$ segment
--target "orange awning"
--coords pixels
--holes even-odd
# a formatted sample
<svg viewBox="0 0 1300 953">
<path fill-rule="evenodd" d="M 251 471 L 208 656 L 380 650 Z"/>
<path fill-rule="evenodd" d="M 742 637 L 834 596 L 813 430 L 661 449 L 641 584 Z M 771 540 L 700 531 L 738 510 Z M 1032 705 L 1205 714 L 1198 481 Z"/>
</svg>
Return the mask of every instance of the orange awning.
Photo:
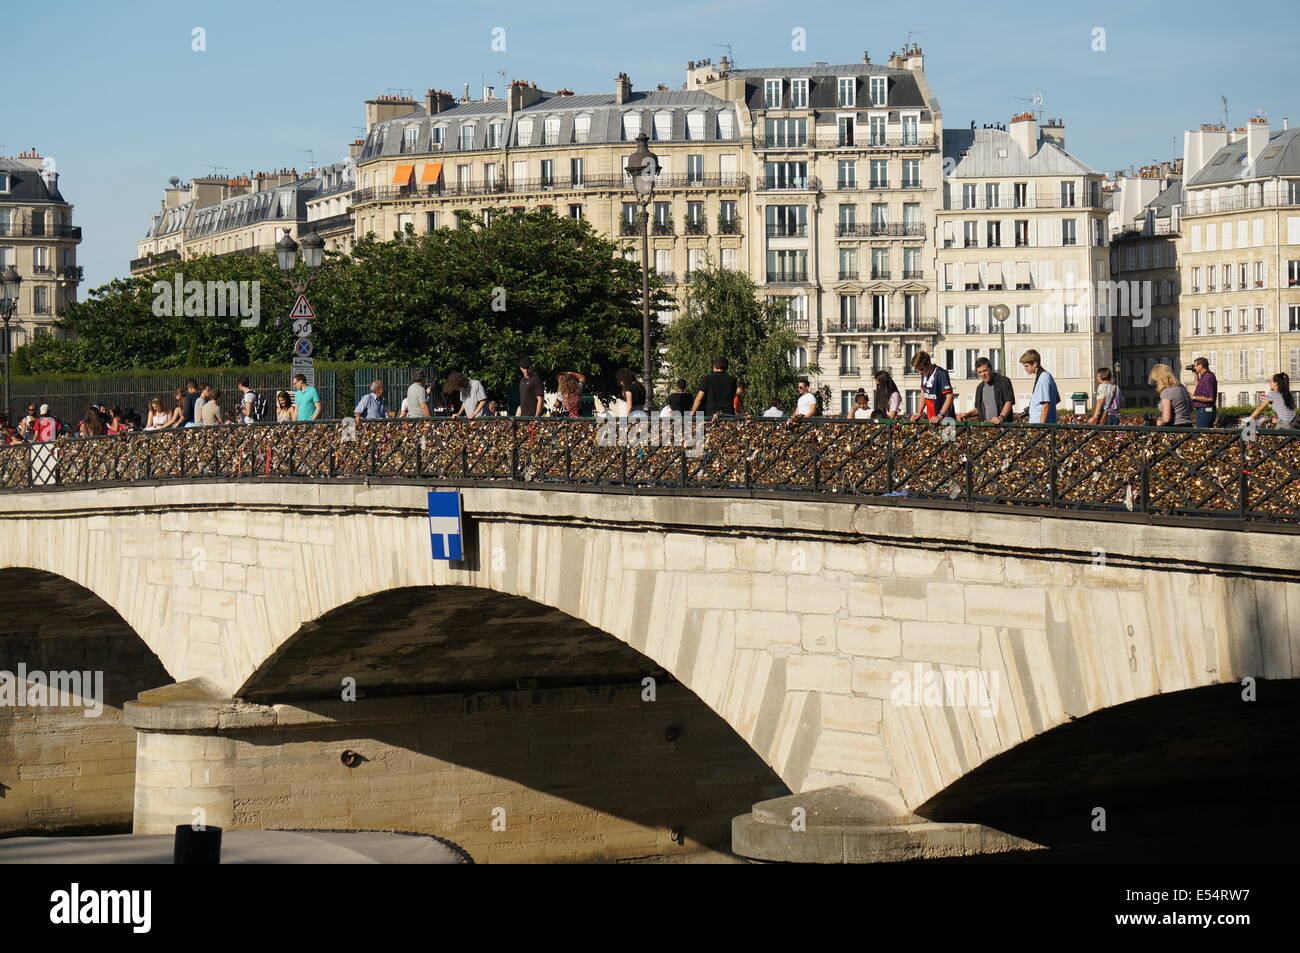
<svg viewBox="0 0 1300 953">
<path fill-rule="evenodd" d="M 406 185 L 411 183 L 414 170 L 414 164 L 401 164 L 396 166 L 393 179 L 393 185 Z"/>
<path fill-rule="evenodd" d="M 427 163 L 422 169 L 419 181 L 422 183 L 435 183 L 441 178 L 443 167 L 443 163 Z"/>
</svg>

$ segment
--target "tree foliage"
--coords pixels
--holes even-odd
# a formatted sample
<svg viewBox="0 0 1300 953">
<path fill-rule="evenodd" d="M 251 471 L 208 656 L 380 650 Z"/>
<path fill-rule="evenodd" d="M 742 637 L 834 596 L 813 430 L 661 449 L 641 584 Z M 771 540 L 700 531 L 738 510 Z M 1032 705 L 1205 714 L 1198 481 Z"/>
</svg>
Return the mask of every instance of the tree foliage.
<svg viewBox="0 0 1300 953">
<path fill-rule="evenodd" d="M 692 273 L 693 279 L 684 311 L 669 328 L 666 359 L 670 374 L 688 381 L 688 390 L 695 391 L 716 357 L 727 357 L 730 372 L 747 386 L 746 406 L 752 412 L 761 412 L 775 399 L 782 399 L 788 413 L 793 404 L 795 375 L 788 357 L 798 342 L 786 319 L 784 309 L 778 304 L 763 301 L 752 278 L 744 273 L 709 265 Z"/>
<path fill-rule="evenodd" d="M 369 236 L 357 241 L 349 254 L 328 253 L 308 292 L 314 312 L 312 339 L 319 360 L 437 368 L 441 375 L 459 369 L 484 381 L 490 392 L 506 393 L 518 378 L 518 361 L 527 355 L 544 374 L 570 369 L 586 374 L 596 393 L 612 393 L 616 368 L 641 365 L 640 265 L 618 256 L 616 247 L 584 222 L 542 210 L 498 215 L 487 225 L 466 220 L 463 227 L 417 236 L 410 230 L 385 242 Z M 171 263 L 146 276 L 117 279 L 91 292 L 87 301 L 69 305 L 60 325 L 74 334 L 69 338 L 41 337 L 24 350 L 31 371 L 108 371 L 190 365 L 227 366 L 289 362 L 294 336 L 287 316 L 296 295 L 269 252 L 252 256 L 200 257 Z M 238 315 L 154 314 L 155 282 L 173 282 L 178 271 L 188 281 L 258 281 L 260 290 L 260 322 L 246 328 Z M 658 283 L 652 289 L 654 311 L 668 303 Z M 293 280 L 307 281 L 306 269 L 299 263 Z"/>
</svg>

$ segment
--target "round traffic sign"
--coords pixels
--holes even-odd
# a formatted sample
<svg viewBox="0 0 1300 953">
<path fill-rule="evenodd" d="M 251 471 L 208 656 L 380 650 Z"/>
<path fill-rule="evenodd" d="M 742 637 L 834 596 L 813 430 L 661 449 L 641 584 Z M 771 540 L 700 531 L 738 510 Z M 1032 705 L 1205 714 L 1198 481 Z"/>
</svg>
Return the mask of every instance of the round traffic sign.
<svg viewBox="0 0 1300 953">
<path fill-rule="evenodd" d="M 312 332 L 312 326 L 309 320 L 305 319 L 296 319 L 293 323 L 293 331 L 299 337 L 308 337 Z"/>
<path fill-rule="evenodd" d="M 304 337 L 296 341 L 294 347 L 295 354 L 302 358 L 306 358 L 312 355 L 314 348 L 310 340 Z"/>
</svg>

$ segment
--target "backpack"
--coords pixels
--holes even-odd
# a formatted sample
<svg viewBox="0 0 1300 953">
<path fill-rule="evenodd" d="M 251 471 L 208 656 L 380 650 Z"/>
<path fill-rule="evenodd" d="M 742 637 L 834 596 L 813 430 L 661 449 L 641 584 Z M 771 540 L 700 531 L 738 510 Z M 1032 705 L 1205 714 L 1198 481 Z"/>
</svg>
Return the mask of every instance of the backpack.
<svg viewBox="0 0 1300 953">
<path fill-rule="evenodd" d="M 261 392 L 253 392 L 252 419 L 259 420 L 263 419 L 267 408 L 267 399 Z"/>
</svg>

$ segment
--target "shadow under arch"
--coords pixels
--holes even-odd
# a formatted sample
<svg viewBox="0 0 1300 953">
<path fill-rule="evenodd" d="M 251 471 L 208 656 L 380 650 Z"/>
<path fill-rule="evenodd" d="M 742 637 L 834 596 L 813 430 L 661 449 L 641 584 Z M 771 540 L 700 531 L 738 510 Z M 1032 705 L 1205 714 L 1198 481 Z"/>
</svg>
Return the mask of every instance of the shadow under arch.
<svg viewBox="0 0 1300 953">
<path fill-rule="evenodd" d="M 0 671 L 14 697 L 0 709 L 0 835 L 25 833 L 130 831 L 132 817 L 135 769 L 136 731 L 122 723 L 122 704 L 143 692 L 175 681 L 137 632 L 100 596 L 61 575 L 29 568 L 0 568 Z M 52 673 L 78 673 L 77 679 L 59 679 L 62 686 L 78 685 L 79 696 L 54 698 L 15 693 L 20 670 L 49 682 Z M 72 702 L 61 707 L 49 703 L 55 701 Z"/>
<path fill-rule="evenodd" d="M 676 851 L 666 833 L 678 830 L 689 848 L 730 853 L 730 821 L 759 801 L 790 793 L 778 776 L 728 723 L 657 664 L 612 635 L 552 607 L 485 588 L 445 586 L 400 588 L 359 598 L 305 625 L 253 674 L 237 694 L 245 701 L 268 704 L 286 703 L 336 719 L 307 729 L 240 733 L 239 742 L 279 754 L 276 774 L 295 794 L 284 806 L 250 792 L 240 800 L 253 807 L 238 823 L 256 827 L 310 822 L 360 827 L 377 823 L 440 834 L 464 846 L 479 860 L 604 860 L 659 856 Z M 340 701 L 342 680 L 354 677 L 360 701 L 355 716 Z M 410 716 L 386 723 L 365 713 L 402 703 Z M 498 807 L 511 819 L 507 831 L 489 831 L 489 811 Z M 374 805 L 381 797 L 401 806 L 381 816 Z M 347 751 L 363 758 L 345 769 L 337 763 Z M 243 750 L 240 764 L 257 764 L 258 752 Z M 305 781 L 319 771 L 327 787 Z M 654 679 L 653 699 L 645 694 L 646 677 Z M 370 778 L 364 790 L 352 781 Z"/>
<path fill-rule="evenodd" d="M 1300 789 L 1300 680 L 1259 680 L 1254 683 L 1255 701 L 1243 700 L 1244 686 L 1231 683 L 1170 692 L 1106 708 L 1058 726 L 988 760 L 917 808 L 914 813 L 931 821 L 957 821 L 984 824 L 1047 846 L 1048 851 L 979 860 L 986 862 L 1244 861 L 1293 860 L 1300 841 L 1294 822 L 1294 805 Z"/>
</svg>

